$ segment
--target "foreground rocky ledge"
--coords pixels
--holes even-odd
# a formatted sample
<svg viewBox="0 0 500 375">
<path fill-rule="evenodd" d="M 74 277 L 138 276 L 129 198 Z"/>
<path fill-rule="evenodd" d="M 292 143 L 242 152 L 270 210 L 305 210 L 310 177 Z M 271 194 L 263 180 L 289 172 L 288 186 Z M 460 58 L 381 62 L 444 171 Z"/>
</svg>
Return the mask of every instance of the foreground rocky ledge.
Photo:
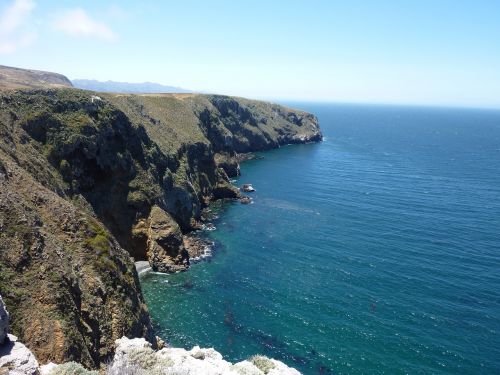
<svg viewBox="0 0 500 375">
<path fill-rule="evenodd" d="M 279 361 L 262 356 L 255 356 L 235 364 L 225 361 L 220 353 L 211 348 L 206 349 L 196 346 L 189 350 L 178 348 L 164 348 L 155 352 L 148 342 L 141 338 L 129 339 L 124 337 L 116 341 L 117 347 L 115 357 L 106 370 L 106 375 L 125 375 L 129 374 L 154 375 L 158 374 L 197 375 L 301 375 L 298 371 L 285 365 Z M 82 375 L 99 374 L 93 371 L 86 371 L 79 365 L 73 362 L 60 365 L 56 365 L 51 363 L 40 368 L 41 375 L 57 375 L 75 373 Z"/>
<path fill-rule="evenodd" d="M 223 359 L 221 354 L 212 348 L 204 349 L 196 346 L 190 350 L 178 348 L 166 348 L 156 351 L 151 348 L 151 344 L 143 339 L 129 339 L 124 337 L 116 341 L 116 350 L 114 360 L 102 371 L 109 375 L 130 375 L 134 374 L 149 375 L 169 374 L 184 375 L 297 375 L 301 375 L 298 371 L 286 365 L 282 362 L 262 356 L 254 356 L 247 360 L 233 364 Z M 83 366 L 75 362 L 69 362 L 61 364 L 50 363 L 40 367 L 34 355 L 21 343 L 14 341 L 5 344 L 0 350 L 2 354 L 0 361 L 0 374 L 16 375 L 98 375 L 99 371 L 87 371 Z"/>
<path fill-rule="evenodd" d="M 114 358 L 110 364 L 100 372 L 109 375 L 157 375 L 161 374 L 196 375 L 301 375 L 298 371 L 287 366 L 282 362 L 262 356 L 254 356 L 246 360 L 233 364 L 224 360 L 221 354 L 212 348 L 201 348 L 196 346 L 189 350 L 178 348 L 164 348 L 157 351 L 153 350 L 150 343 L 141 338 L 129 339 L 124 337 L 116 341 L 117 348 Z M 9 335 L 9 339 L 0 347 L 0 375 L 99 375 L 98 371 L 87 370 L 81 365 L 75 362 L 69 362 L 62 364 L 49 363 L 40 367 L 34 355 L 14 336 Z"/>
</svg>

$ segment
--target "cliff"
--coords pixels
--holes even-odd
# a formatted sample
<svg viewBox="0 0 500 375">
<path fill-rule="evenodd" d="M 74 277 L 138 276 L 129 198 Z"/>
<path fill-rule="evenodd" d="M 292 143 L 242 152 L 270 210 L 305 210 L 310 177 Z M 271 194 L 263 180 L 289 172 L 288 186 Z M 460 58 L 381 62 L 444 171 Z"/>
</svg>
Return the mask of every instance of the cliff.
<svg viewBox="0 0 500 375">
<path fill-rule="evenodd" d="M 136 260 L 148 260 L 154 269 L 166 272 L 182 271 L 189 267 L 190 249 L 185 246 L 184 235 L 200 225 L 201 211 L 212 199 L 239 197 L 239 191 L 229 183 L 228 173 L 234 174 L 241 153 L 270 149 L 286 144 L 319 141 L 322 136 L 314 115 L 273 104 L 232 97 L 193 94 L 143 95 L 100 94 L 76 89 L 40 89 L 0 92 L 0 291 L 11 314 L 11 327 L 14 334 L 34 352 L 40 362 L 53 361 L 59 363 L 72 360 L 94 369 L 112 356 L 115 340 L 121 337 L 144 337 L 155 345 L 155 340 L 131 256 Z"/>
</svg>

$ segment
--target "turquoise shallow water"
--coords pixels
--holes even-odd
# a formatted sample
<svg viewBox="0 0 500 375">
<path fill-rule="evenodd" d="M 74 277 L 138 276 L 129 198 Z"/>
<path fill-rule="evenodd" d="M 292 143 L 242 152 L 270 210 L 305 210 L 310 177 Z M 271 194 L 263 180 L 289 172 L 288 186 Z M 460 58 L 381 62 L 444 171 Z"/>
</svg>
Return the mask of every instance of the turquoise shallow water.
<svg viewBox="0 0 500 375">
<path fill-rule="evenodd" d="M 173 275 L 148 275 L 141 284 L 155 324 L 162 337 L 176 346 L 190 347 L 196 344 L 214 347 L 232 361 L 244 359 L 253 354 L 260 353 L 279 359 L 307 374 L 430 374 L 500 374 L 500 111 L 368 106 L 293 104 L 318 115 L 326 140 L 322 144 L 290 146 L 262 154 L 263 159 L 245 163 L 238 183 L 251 182 L 257 188 L 252 205 L 228 204 L 220 209 L 220 218 L 214 222 L 218 230 L 206 234 L 216 241 L 215 254 L 211 261 L 194 265 L 188 273 Z"/>
</svg>

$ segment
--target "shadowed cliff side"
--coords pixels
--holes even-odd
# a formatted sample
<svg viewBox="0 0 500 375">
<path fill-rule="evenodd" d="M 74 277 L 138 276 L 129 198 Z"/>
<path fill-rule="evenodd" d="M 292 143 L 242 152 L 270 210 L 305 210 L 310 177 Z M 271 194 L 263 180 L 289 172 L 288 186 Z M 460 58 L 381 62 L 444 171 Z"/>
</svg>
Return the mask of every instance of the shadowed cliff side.
<svg viewBox="0 0 500 375">
<path fill-rule="evenodd" d="M 1 150 L 0 159 L 0 290 L 11 313 L 11 330 L 33 351 L 41 362 L 73 360 L 79 361 L 90 367 L 97 367 L 113 354 L 113 341 L 122 336 L 144 336 L 154 343 L 154 338 L 149 317 L 143 300 L 134 266 L 127 252 L 123 250 L 102 224 L 86 209 L 70 202 L 43 186 Z"/>
<path fill-rule="evenodd" d="M 182 237 L 200 224 L 201 211 L 211 200 L 238 197 L 239 191 L 230 184 L 228 176 L 242 153 L 278 147 L 284 144 L 318 141 L 322 138 L 314 115 L 268 103 L 213 95 L 131 95 L 103 94 L 73 89 L 6 91 L 0 96 L 0 291 L 12 315 L 12 330 L 37 356 L 41 362 L 74 360 L 96 368 L 112 354 L 114 340 L 124 335 L 129 337 L 142 336 L 154 342 L 149 316 L 144 305 L 137 276 L 130 255 L 137 260 L 148 260 L 153 268 L 165 272 L 183 271 L 189 267 L 189 254 Z"/>
</svg>

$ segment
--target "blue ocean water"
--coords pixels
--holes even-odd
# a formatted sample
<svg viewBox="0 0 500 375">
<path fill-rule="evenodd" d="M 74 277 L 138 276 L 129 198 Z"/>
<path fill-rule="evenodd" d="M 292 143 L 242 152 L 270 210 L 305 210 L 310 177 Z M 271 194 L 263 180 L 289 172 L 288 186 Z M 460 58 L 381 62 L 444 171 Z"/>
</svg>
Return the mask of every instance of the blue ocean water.
<svg viewBox="0 0 500 375">
<path fill-rule="evenodd" d="M 220 217 L 215 223 L 217 230 L 206 234 L 216 241 L 215 256 L 208 262 L 195 264 L 188 273 L 167 276 L 152 274 L 143 279 L 142 287 L 155 324 L 162 337 L 174 345 L 214 347 L 233 362 L 258 353 L 279 359 L 307 374 L 499 374 L 500 367 L 500 111 L 485 110 L 347 105 L 292 104 L 318 115 L 326 140 L 319 144 L 290 146 L 261 154 L 264 159 L 245 162 L 238 184 L 249 182 L 256 188 L 252 205 L 230 204 L 218 208 Z"/>
</svg>

